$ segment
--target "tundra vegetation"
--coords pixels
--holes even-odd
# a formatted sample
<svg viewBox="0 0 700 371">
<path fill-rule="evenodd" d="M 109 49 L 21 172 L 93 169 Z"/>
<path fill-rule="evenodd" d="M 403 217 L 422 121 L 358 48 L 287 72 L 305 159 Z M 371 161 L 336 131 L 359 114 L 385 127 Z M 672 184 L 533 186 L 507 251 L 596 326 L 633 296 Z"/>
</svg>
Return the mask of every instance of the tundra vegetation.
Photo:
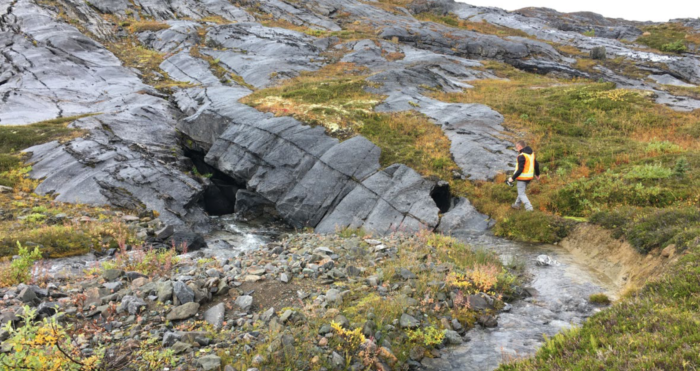
<svg viewBox="0 0 700 371">
<path fill-rule="evenodd" d="M 529 214 L 510 210 L 514 191 L 503 184 L 506 173 L 491 181 L 470 182 L 452 178 L 458 168 L 449 154 L 450 143 L 439 127 L 418 112 L 378 113 L 373 110 L 383 97 L 369 92 L 369 70 L 339 61 L 266 89 L 257 90 L 243 101 L 261 110 L 294 117 L 311 125 L 319 125 L 341 140 L 362 134 L 382 149 L 381 165 L 404 163 L 425 176 L 448 180 L 454 196 L 467 196 L 480 210 L 495 219 L 497 235 L 524 241 L 551 243 L 565 238 L 572 225 L 583 220 L 611 230 L 615 237 L 627 239 L 640 253 L 651 253 L 672 244 L 685 256 L 663 276 L 591 318 L 583 326 L 549 339 L 534 358 L 504 364 L 501 370 L 626 369 L 688 369 L 700 363 L 697 326 L 700 228 L 700 111 L 678 112 L 654 103 L 647 92 L 615 88 L 615 84 L 582 79 L 571 80 L 522 72 L 497 61 L 484 61 L 483 68 L 505 79 L 472 81 L 473 88 L 458 93 L 430 92 L 431 97 L 452 103 L 482 103 L 505 115 L 507 129 L 530 142 L 542 166 L 543 180 L 531 183 L 530 196 L 537 210 Z M 216 331 L 211 324 L 195 319 L 176 323 L 161 319 L 173 308 L 172 302 L 155 302 L 147 309 L 170 330 L 196 332 L 216 341 L 199 349 L 197 356 L 215 355 L 221 362 L 239 368 L 276 365 L 284 369 L 346 367 L 356 364 L 371 368 L 386 364 L 399 367 L 413 357 L 434 357 L 434 350 L 447 342 L 448 329 L 469 328 L 490 318 L 508 299 L 516 297 L 521 272 L 505 269 L 495 255 L 475 250 L 451 238 L 427 233 L 376 240 L 362 232 L 346 230 L 336 236 L 294 235 L 281 243 L 285 250 L 308 252 L 326 245 L 343 252 L 343 264 L 362 267 L 355 278 L 329 284 L 302 278 L 298 284 L 314 298 L 327 302 L 331 288 L 341 297 L 325 306 L 294 299 L 282 307 L 255 308 L 260 312 L 273 308 L 270 317 L 286 325 L 275 330 L 257 313 L 239 325 Z M 56 202 L 51 197 L 32 194 L 38 183 L 25 175 L 32 169 L 23 163 L 22 149 L 44 142 L 69 140 L 86 134 L 68 125 L 81 117 L 68 117 L 24 126 L 0 126 L 0 184 L 12 189 L 0 194 L 0 254 L 9 258 L 0 264 L 0 286 L 12 286 L 24 281 L 47 285 L 30 271 L 37 260 L 116 248 L 116 259 L 85 272 L 85 279 L 102 285 L 111 271 L 133 271 L 154 279 L 169 277 L 186 265 L 218 269 L 217 261 L 185 261 L 175 249 L 155 250 L 145 247 L 122 216 L 122 210 Z M 144 369 L 157 369 L 180 362 L 174 350 L 161 347 L 161 338 L 146 338 L 134 349 L 89 321 L 63 325 L 51 320 L 33 322 L 34 312 L 26 308 L 18 327 L 6 329 L 13 352 L 0 356 L 1 363 L 35 369 L 104 369 L 107 347 L 131 353 L 134 366 Z M 125 38 L 104 43 L 127 66 L 141 70 L 143 80 L 166 94 L 191 85 L 171 80 L 158 66 L 167 56 L 142 46 L 134 33 L 166 29 L 168 25 L 141 15 L 123 20 L 107 14 L 105 18 L 127 31 Z M 698 44 L 698 34 L 677 23 L 649 26 L 638 42 L 666 53 L 683 53 Z M 251 10 L 264 25 L 294 29 L 316 37 L 336 36 L 342 41 L 378 38 L 372 28 L 361 22 L 346 22 L 342 31 L 315 30 Z M 519 31 L 482 22 L 467 22 L 449 14 L 420 13 L 418 19 L 497 36 L 527 36 Z M 620 57 L 596 62 L 569 47 L 555 47 L 579 58 L 576 66 L 585 72 L 600 64 L 639 78 L 641 70 Z M 81 358 L 71 335 L 79 339 L 87 333 L 102 340 L 92 355 Z M 242 83 L 240 78 L 217 67 L 217 61 L 202 55 L 195 46 L 190 53 L 207 60 L 218 78 Z M 486 310 L 476 310 L 465 298 L 484 293 L 496 299 Z M 393 12 L 410 2 L 393 0 L 372 3 Z M 668 87 L 675 94 L 699 98 L 698 88 Z M 77 295 L 70 298 L 81 312 L 96 310 Z M 223 300 L 229 308 L 244 292 L 233 290 Z M 244 334 L 253 331 L 263 336 L 252 348 Z M 225 25 L 227 20 L 214 16 L 199 21 Z M 275 253 L 263 251 L 255 263 L 267 262 Z M 118 318 L 113 303 L 102 310 L 114 319 Z M 605 305 L 610 299 L 598 294 L 589 301 Z M 241 340 L 223 347 L 213 346 L 233 337 Z M 451 307 L 439 304 L 447 296 L 456 304 Z M 317 355 L 330 352 L 340 356 L 330 359 Z M 139 327 L 140 315 L 130 323 Z M 74 24 L 63 11 L 58 14 Z"/>
</svg>

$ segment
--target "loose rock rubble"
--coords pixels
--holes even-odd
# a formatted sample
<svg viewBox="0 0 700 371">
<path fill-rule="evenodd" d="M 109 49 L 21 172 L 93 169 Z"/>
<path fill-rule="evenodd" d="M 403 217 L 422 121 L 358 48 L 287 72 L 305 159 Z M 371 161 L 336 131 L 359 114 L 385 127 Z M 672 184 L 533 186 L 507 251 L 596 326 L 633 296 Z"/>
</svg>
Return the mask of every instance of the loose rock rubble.
<svg viewBox="0 0 700 371">
<path fill-rule="evenodd" d="M 290 362 L 299 370 L 322 366 L 332 369 L 345 365 L 346 356 L 352 357 L 353 368 L 372 366 L 396 369 L 421 369 L 420 359 L 439 356 L 438 348 L 467 341 L 466 331 L 475 325 L 493 327 L 503 302 L 488 294 L 465 296 L 447 284 L 445 276 L 462 270 L 450 263 L 437 264 L 431 256 L 446 254 L 442 247 L 420 247 L 428 241 L 423 238 L 398 236 L 379 240 L 359 237 L 325 237 L 309 234 L 299 234 L 231 259 L 196 258 L 197 253 L 188 253 L 145 274 L 127 269 L 142 266 L 138 250 L 127 252 L 127 261 L 119 253 L 102 261 L 103 267 L 68 276 L 53 273 L 35 277 L 38 285 L 21 285 L 2 290 L 2 324 L 9 322 L 19 326 L 24 304 L 38 309 L 36 319 L 56 316 L 61 324 L 73 324 L 85 337 L 72 339 L 85 357 L 98 349 L 106 349 L 105 365 L 111 369 L 142 369 L 148 357 L 158 356 L 178 370 L 258 367 L 266 369 L 281 369 Z M 435 332 L 436 342 L 420 346 L 425 331 L 434 331 L 437 322 L 444 331 Z M 333 349 L 349 340 L 356 352 L 341 356 Z M 410 351 L 412 355 L 407 363 L 397 363 L 395 352 Z M 463 310 L 474 315 L 454 317 L 465 301 L 471 304 Z M 419 336 L 408 341 L 407 336 Z"/>
</svg>

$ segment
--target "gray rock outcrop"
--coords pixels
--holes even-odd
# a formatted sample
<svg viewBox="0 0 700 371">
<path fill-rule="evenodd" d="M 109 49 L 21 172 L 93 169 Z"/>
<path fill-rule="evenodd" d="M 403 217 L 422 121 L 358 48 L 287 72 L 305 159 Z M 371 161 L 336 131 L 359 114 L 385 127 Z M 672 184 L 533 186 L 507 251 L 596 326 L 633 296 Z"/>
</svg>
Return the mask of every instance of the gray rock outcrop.
<svg viewBox="0 0 700 371">
<path fill-rule="evenodd" d="M 525 9 L 515 12 L 473 6 L 448 0 L 416 0 L 393 11 L 360 0 L 321 0 L 291 3 L 278 0 L 179 0 L 93 1 L 64 0 L 54 6 L 27 0 L 0 0 L 0 44 L 4 50 L 0 59 L 0 125 L 22 125 L 58 118 L 75 118 L 70 126 L 85 130 L 85 136 L 63 143 L 52 142 L 30 148 L 33 177 L 43 179 L 36 192 L 56 194 L 59 201 L 106 204 L 139 211 L 155 210 L 174 233 L 190 228 L 208 230 L 207 212 L 220 216 L 238 207 L 253 215 L 272 211 L 297 228 L 312 227 L 327 233 L 342 228 L 363 228 L 379 233 L 437 228 L 441 231 L 478 230 L 489 226 L 466 200 L 436 203 L 437 181 L 422 179 L 414 170 L 398 164 L 381 168 L 379 148 L 361 135 L 341 142 L 317 127 L 308 126 L 291 117 L 275 117 L 238 102 L 253 91 L 341 61 L 367 70 L 368 91 L 383 96 L 374 109 L 378 112 L 418 111 L 440 126 L 451 143 L 451 153 L 463 179 L 486 180 L 510 168 L 514 154 L 500 114 L 481 104 L 441 102 L 430 95 L 431 91 L 458 92 L 471 88 L 470 80 L 497 78 L 476 59 L 496 59 L 526 71 L 569 77 L 587 77 L 615 82 L 619 87 L 652 90 L 657 102 L 685 111 L 700 107 L 700 102 L 690 97 L 677 97 L 662 88 L 663 84 L 690 86 L 700 83 L 700 62 L 695 55 L 668 55 L 620 42 L 634 40 L 639 34 L 639 23 L 605 18 L 593 13 L 560 14 L 550 9 Z M 187 84 L 167 96 L 141 81 L 138 71 L 127 68 L 99 42 L 125 37 L 127 24 L 111 23 L 114 18 L 140 22 L 142 16 L 163 23 L 133 35 L 144 47 L 163 54 L 162 76 Z M 584 53 L 604 48 L 610 57 L 626 58 L 647 71 L 657 83 L 626 77 L 601 65 L 582 72 L 558 44 L 573 47 Z M 452 14 L 468 22 L 485 22 L 512 29 L 515 36 L 491 35 L 413 18 L 412 13 Z M 235 185 L 186 175 L 194 163 L 179 146 L 186 141 L 188 154 L 197 151 L 200 163 Z M 303 32 L 256 23 L 256 14 L 283 25 L 292 24 Z M 79 26 L 61 22 L 61 10 Z M 689 27 L 697 27 L 694 20 L 680 20 Z M 352 41 L 340 41 L 352 29 Z"/>
<path fill-rule="evenodd" d="M 62 144 L 52 142 L 24 150 L 33 154 L 30 161 L 33 165 L 31 176 L 44 179 L 35 192 L 41 194 L 55 193 L 58 201 L 105 204 L 137 210 L 156 209 L 167 223 L 180 227 L 188 223 L 204 229 L 204 213 L 195 205 L 202 191 L 200 184 L 184 174 L 180 168 L 181 154 L 176 137 L 174 113 L 165 99 L 151 87 L 143 83 L 134 72 L 121 66 L 121 62 L 100 44 L 83 35 L 75 27 L 55 21 L 56 15 L 27 0 L 18 0 L 11 5 L 6 0 L 0 8 L 3 23 L 0 30 L 0 44 L 3 50 L 0 69 L 6 78 L 0 89 L 4 102 L 0 109 L 0 125 L 23 125 L 63 117 L 95 115 L 78 119 L 71 126 L 89 131 L 90 135 Z"/>
</svg>

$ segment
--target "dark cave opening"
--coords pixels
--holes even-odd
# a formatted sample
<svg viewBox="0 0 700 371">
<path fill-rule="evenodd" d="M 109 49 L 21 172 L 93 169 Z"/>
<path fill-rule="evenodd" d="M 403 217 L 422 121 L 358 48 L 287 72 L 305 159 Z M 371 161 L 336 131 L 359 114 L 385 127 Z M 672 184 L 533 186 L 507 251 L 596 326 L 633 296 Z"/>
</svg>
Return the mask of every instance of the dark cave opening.
<svg viewBox="0 0 700 371">
<path fill-rule="evenodd" d="M 438 181 L 431 191 L 431 197 L 435 202 L 440 211 L 440 213 L 444 213 L 448 212 L 452 205 L 452 196 L 451 196 L 449 183 L 442 181 Z"/>
<path fill-rule="evenodd" d="M 239 189 L 245 189 L 245 184 L 241 184 L 231 177 L 205 162 L 204 159 L 206 154 L 204 150 L 197 148 L 190 148 L 190 146 L 184 146 L 184 153 L 193 162 L 194 170 L 204 178 L 205 189 L 201 202 L 206 212 L 210 215 L 214 215 L 218 216 L 223 215 L 233 214 L 235 210 L 236 196 Z"/>
</svg>

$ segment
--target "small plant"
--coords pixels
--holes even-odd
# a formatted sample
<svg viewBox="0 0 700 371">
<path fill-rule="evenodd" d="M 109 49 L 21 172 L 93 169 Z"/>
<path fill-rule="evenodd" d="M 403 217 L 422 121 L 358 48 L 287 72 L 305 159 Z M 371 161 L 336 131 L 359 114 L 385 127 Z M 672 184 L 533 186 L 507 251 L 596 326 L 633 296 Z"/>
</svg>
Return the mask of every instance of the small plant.
<svg viewBox="0 0 700 371">
<path fill-rule="evenodd" d="M 664 179 L 668 178 L 673 174 L 672 170 L 663 166 L 659 164 L 646 164 L 648 165 L 635 166 L 623 177 L 626 179 L 641 180 Z"/>
<path fill-rule="evenodd" d="M 22 319 L 19 327 L 13 327 L 10 320 L 3 329 L 9 334 L 9 338 L 4 344 L 11 346 L 11 352 L 0 354 L 0 364 L 4 365 L 3 369 L 32 370 L 64 370 L 85 371 L 98 369 L 103 352 L 100 348 L 95 350 L 95 354 L 86 358 L 81 358 L 79 349 L 72 344 L 71 338 L 65 329 L 57 323 L 55 317 L 47 318 L 40 322 L 33 321 L 36 315 L 36 310 L 24 305 Z"/>
<path fill-rule="evenodd" d="M 672 42 L 665 44 L 661 46 L 660 50 L 664 52 L 682 53 L 687 52 L 688 49 L 683 40 L 677 40 Z"/>
<path fill-rule="evenodd" d="M 195 176 L 206 178 L 210 178 L 214 175 L 211 173 L 201 174 L 195 166 L 193 166 L 192 171 Z"/>
<path fill-rule="evenodd" d="M 590 37 L 595 37 L 596 33 L 595 35 L 595 29 L 590 29 L 590 30 L 583 32 L 583 35 Z"/>
<path fill-rule="evenodd" d="M 165 366 L 176 367 L 178 358 L 173 351 L 174 350 L 169 348 L 163 349 L 159 347 L 159 343 L 157 338 L 149 338 L 144 343 L 139 351 L 137 352 L 138 356 L 137 364 L 139 364 L 139 369 L 154 370 L 161 370 Z"/>
<path fill-rule="evenodd" d="M 406 333 L 410 341 L 416 343 L 421 343 L 428 347 L 434 348 L 443 343 L 444 339 L 444 332 L 436 328 L 431 326 L 424 329 L 410 330 Z"/>
<path fill-rule="evenodd" d="M 684 178 L 689 171 L 690 171 L 690 167 L 689 163 L 685 157 L 681 157 L 679 158 L 678 158 L 673 169 L 673 175 L 678 178 Z"/>
<path fill-rule="evenodd" d="M 472 269 L 463 274 L 453 272 L 449 274 L 446 280 L 447 284 L 460 289 L 471 294 L 483 292 L 488 294 L 498 281 L 498 278 L 501 268 L 493 264 L 484 265 L 478 264 Z"/>
<path fill-rule="evenodd" d="M 338 323 L 332 320 L 331 325 L 332 329 L 341 337 L 352 352 L 355 350 L 367 340 L 363 334 L 361 328 L 357 328 L 353 330 L 346 330 Z"/>
<path fill-rule="evenodd" d="M 645 150 L 646 154 L 656 154 L 675 153 L 682 152 L 682 148 L 678 145 L 674 143 L 667 141 L 653 141 L 648 144 Z"/>
<path fill-rule="evenodd" d="M 603 293 L 596 293 L 598 294 L 593 294 L 589 296 L 589 302 L 596 304 L 607 305 L 611 303 L 611 302 L 608 296 Z"/>
<path fill-rule="evenodd" d="M 36 206 L 38 207 L 33 207 L 32 210 L 33 213 L 45 213 L 49 210 L 44 206 Z"/>
<path fill-rule="evenodd" d="M 30 252 L 28 248 L 23 246 L 17 241 L 18 249 L 18 256 L 10 262 L 9 269 L 4 269 L 0 270 L 0 284 L 3 286 L 11 286 L 19 283 L 28 282 L 31 277 L 31 269 L 36 261 L 43 257 L 37 245 L 34 250 Z"/>
<path fill-rule="evenodd" d="M 43 221 L 46 217 L 46 215 L 38 213 L 34 213 L 27 215 L 24 219 L 25 222 L 33 223 L 37 223 Z"/>
</svg>

